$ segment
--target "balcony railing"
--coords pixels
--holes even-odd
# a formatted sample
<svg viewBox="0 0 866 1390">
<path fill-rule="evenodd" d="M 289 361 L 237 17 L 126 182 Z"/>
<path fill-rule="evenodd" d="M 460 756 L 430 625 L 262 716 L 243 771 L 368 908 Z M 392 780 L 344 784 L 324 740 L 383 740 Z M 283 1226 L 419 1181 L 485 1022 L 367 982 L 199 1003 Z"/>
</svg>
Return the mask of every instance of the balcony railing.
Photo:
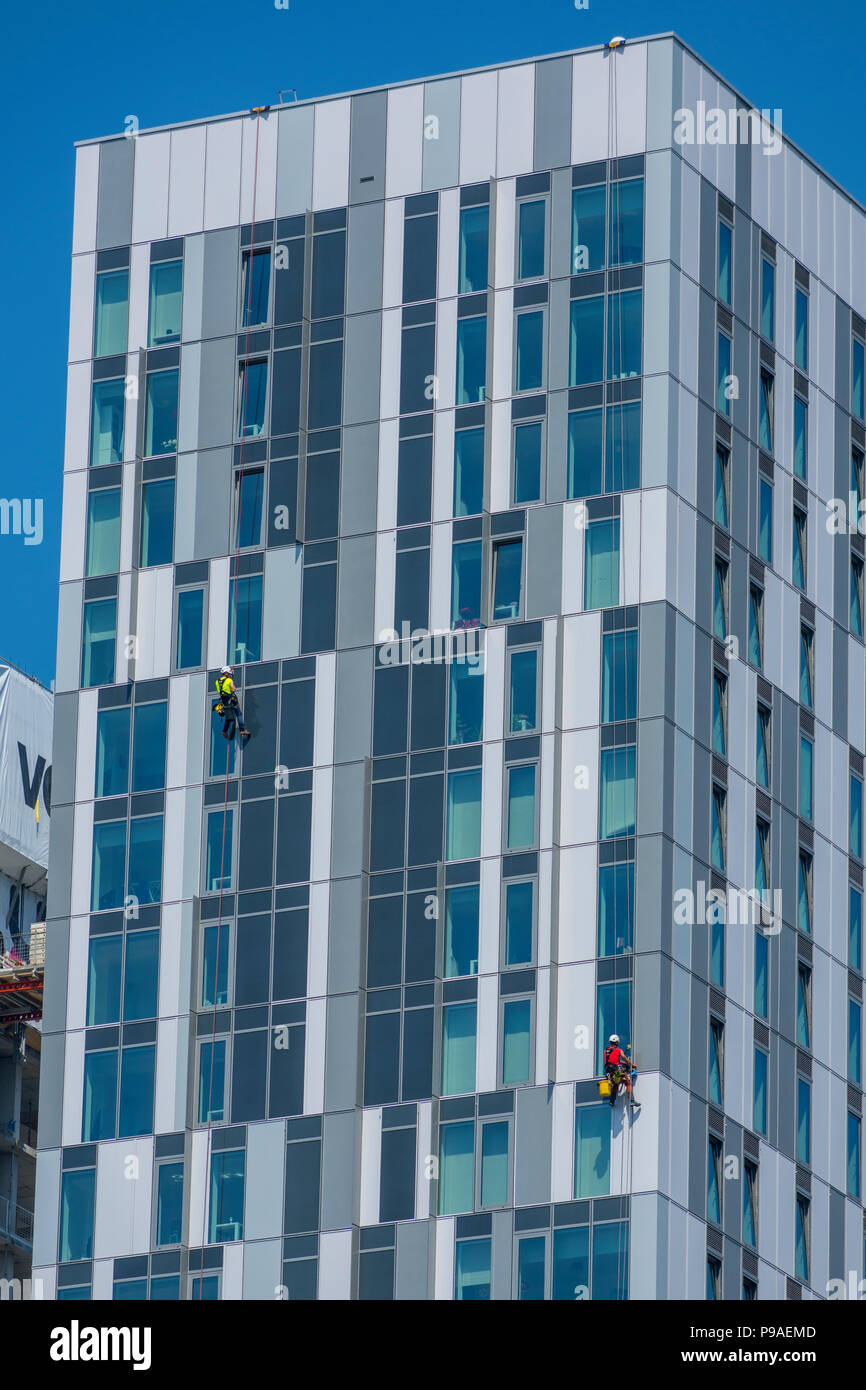
<svg viewBox="0 0 866 1390">
<path fill-rule="evenodd" d="M 16 965 L 27 966 L 33 968 L 44 967 L 45 959 L 45 923 L 34 922 L 31 926 L 28 935 L 13 935 L 10 947 L 6 950 L 0 940 L 0 970 L 14 970 Z"/>
<path fill-rule="evenodd" d="M 0 1239 L 7 1238 L 12 1238 L 20 1243 L 32 1246 L 33 1238 L 33 1212 L 23 1206 L 11 1203 L 8 1197 L 0 1196 Z"/>
</svg>

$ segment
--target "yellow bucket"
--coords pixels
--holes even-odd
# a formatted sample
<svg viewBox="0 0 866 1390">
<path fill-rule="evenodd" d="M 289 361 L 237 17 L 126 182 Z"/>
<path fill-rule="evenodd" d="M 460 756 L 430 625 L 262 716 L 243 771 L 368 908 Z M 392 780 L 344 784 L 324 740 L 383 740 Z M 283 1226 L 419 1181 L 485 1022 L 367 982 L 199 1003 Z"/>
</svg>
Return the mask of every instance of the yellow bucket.
<svg viewBox="0 0 866 1390">
<path fill-rule="evenodd" d="M 603 1097 L 610 1097 L 610 1082 L 606 1079 L 599 1081 L 599 1094 Z"/>
</svg>

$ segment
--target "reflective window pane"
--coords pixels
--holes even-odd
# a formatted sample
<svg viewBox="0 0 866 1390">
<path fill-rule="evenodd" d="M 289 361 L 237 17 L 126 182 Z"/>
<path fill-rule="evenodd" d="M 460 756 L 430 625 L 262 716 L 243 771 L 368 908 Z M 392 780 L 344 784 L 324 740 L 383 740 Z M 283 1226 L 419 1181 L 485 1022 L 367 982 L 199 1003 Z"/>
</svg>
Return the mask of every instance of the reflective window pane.
<svg viewBox="0 0 866 1390">
<path fill-rule="evenodd" d="M 487 316 L 458 319 L 457 334 L 457 405 L 481 402 L 484 400 L 486 376 L 486 350 Z"/>
<path fill-rule="evenodd" d="M 92 392 L 92 413 L 90 463 L 92 467 L 121 462 L 123 457 L 125 381 L 121 378 L 94 382 Z"/>
<path fill-rule="evenodd" d="M 479 514 L 482 510 L 484 479 L 484 428 L 456 431 L 454 449 L 454 517 Z"/>
<path fill-rule="evenodd" d="M 120 1021 L 121 971 L 123 943 L 122 934 L 109 934 L 90 937 L 88 957 L 87 1026 L 114 1024 Z"/>
<path fill-rule="evenodd" d="M 245 1153 L 242 1149 L 233 1151 L 213 1153 L 211 1159 L 209 1242 L 214 1243 L 243 1240 L 245 1170 Z"/>
<path fill-rule="evenodd" d="M 602 380 L 604 368 L 603 346 L 604 338 L 604 299 L 602 295 L 572 300 L 570 311 L 570 351 L 569 386 L 588 384 Z"/>
<path fill-rule="evenodd" d="M 167 730 L 167 702 L 163 701 L 150 704 L 140 704 L 135 707 L 133 738 L 132 792 L 136 792 L 160 789 L 164 786 Z"/>
<path fill-rule="evenodd" d="M 514 469 L 513 498 L 515 506 L 541 500 L 541 475 L 543 428 L 542 421 L 517 426 L 514 430 Z"/>
<path fill-rule="evenodd" d="M 482 736 L 484 679 L 483 667 L 480 661 L 472 664 L 467 660 L 454 660 L 450 665 L 449 723 L 449 745 L 478 742 Z"/>
<path fill-rule="evenodd" d="M 180 591 L 177 596 L 177 625 L 176 666 L 179 671 L 200 666 L 202 662 L 204 608 L 204 589 L 194 589 Z"/>
<path fill-rule="evenodd" d="M 544 199 L 519 204 L 518 245 L 518 280 L 544 276 L 545 260 L 545 229 L 546 203 Z"/>
<path fill-rule="evenodd" d="M 99 797 L 125 795 L 128 789 L 129 760 L 130 710 L 126 707 L 98 711 L 97 724 L 95 782 L 94 796 Z"/>
<path fill-rule="evenodd" d="M 442 1096 L 470 1093 L 475 1091 L 477 1006 L 475 1002 L 466 1004 L 454 1004 L 443 1007 L 442 1070 Z"/>
<path fill-rule="evenodd" d="M 140 549 L 140 563 L 142 567 L 170 564 L 173 558 L 175 485 L 174 478 L 144 483 L 142 487 L 142 503 Z"/>
<path fill-rule="evenodd" d="M 531 1000 L 510 1000 L 503 1006 L 503 1066 L 502 1075 L 503 1085 L 517 1085 L 527 1083 L 530 1079 L 531 1051 Z"/>
<path fill-rule="evenodd" d="M 153 1111 L 155 1068 L 155 1046 L 123 1048 L 121 1058 L 120 1100 L 118 1122 L 118 1137 L 133 1137 L 147 1134 L 153 1131 Z"/>
<path fill-rule="evenodd" d="M 116 1113 L 117 1071 L 118 1054 L 116 1050 L 85 1053 L 84 1068 L 82 1130 L 82 1143 L 115 1138 Z"/>
<path fill-rule="evenodd" d="M 590 609 L 617 606 L 619 602 L 619 548 L 620 526 L 619 518 L 591 522 L 585 529 L 585 578 L 584 607 Z"/>
<path fill-rule="evenodd" d="M 452 628 L 467 628 L 480 626 L 482 543 L 480 539 L 466 542 L 455 543 L 452 547 Z"/>
<path fill-rule="evenodd" d="M 531 881 L 525 882 L 508 882 L 505 887 L 506 900 L 505 913 L 506 938 L 505 955 L 505 962 L 508 966 L 531 963 L 532 959 L 533 929 L 533 901 L 534 887 Z"/>
<path fill-rule="evenodd" d="M 481 769 L 468 769 L 448 773 L 446 856 L 448 860 L 471 859 L 478 858 L 480 854 L 481 820 Z"/>
<path fill-rule="evenodd" d="M 610 1188 L 610 1152 L 611 1130 L 610 1106 L 602 1105 L 578 1105 L 575 1112 L 575 1149 L 574 1198 L 581 1199 L 608 1195 Z"/>
<path fill-rule="evenodd" d="M 94 489 L 88 495 L 86 562 L 86 577 L 94 577 L 115 573 L 119 570 L 121 488 Z"/>
<path fill-rule="evenodd" d="M 102 822 L 94 825 L 93 836 L 91 893 L 91 911 L 98 911 L 121 908 L 124 904 L 124 876 L 126 856 L 126 822 Z"/>
<path fill-rule="evenodd" d="M 487 288 L 488 269 L 489 205 L 463 208 L 460 213 L 459 282 L 458 293 L 481 292 Z"/>
<path fill-rule="evenodd" d="M 603 490 L 602 473 L 602 409 L 598 408 L 573 412 L 568 417 L 568 498 L 590 497 L 601 494 Z"/>
<path fill-rule="evenodd" d="M 181 327 L 183 263 L 179 260 L 156 263 L 151 266 L 150 279 L 149 346 L 154 347 L 180 341 Z"/>
<path fill-rule="evenodd" d="M 262 574 L 236 577 L 231 583 L 230 610 L 230 638 L 228 650 L 228 662 L 232 665 L 261 661 L 262 612 Z"/>
<path fill-rule="evenodd" d="M 516 651 L 511 654 L 509 668 L 508 719 L 510 733 L 530 732 L 536 728 L 538 723 L 537 697 L 538 673 L 538 651 L 534 649 L 523 651 Z"/>
<path fill-rule="evenodd" d="M 260 436 L 264 431 L 267 390 L 268 365 L 266 360 L 241 363 L 239 368 L 237 433 L 240 438 Z"/>
<path fill-rule="evenodd" d="M 446 889 L 444 978 L 477 974 L 478 967 L 479 911 L 479 884 L 450 888 Z"/>
<path fill-rule="evenodd" d="M 269 316 L 269 291 L 270 287 L 271 249 L 266 249 L 243 252 L 241 291 L 242 323 L 243 327 L 254 327 L 267 324 Z"/>
<path fill-rule="evenodd" d="M 530 848 L 535 842 L 536 767 L 533 763 L 509 767 L 507 777 L 507 849 L 512 850 Z"/>
<path fill-rule="evenodd" d="M 516 314 L 516 340 L 515 391 L 520 392 L 540 389 L 543 380 L 544 332 L 545 315 L 543 311 Z"/>
<path fill-rule="evenodd" d="M 130 824 L 128 880 L 127 892 L 141 903 L 152 903 L 161 901 L 163 836 L 163 815 L 133 819 Z"/>
<path fill-rule="evenodd" d="M 96 279 L 94 342 L 94 358 L 124 354 L 127 348 L 129 270 L 127 268 L 99 273 Z"/>
<path fill-rule="evenodd" d="M 604 185 L 574 189 L 572 196 L 572 273 L 603 269 L 605 262 L 605 203 L 606 197 Z"/>
<path fill-rule="evenodd" d="M 177 448 L 178 392 L 179 375 L 177 369 L 148 373 L 146 390 L 145 455 L 149 457 L 173 453 Z"/>
<path fill-rule="evenodd" d="M 613 182 L 610 187 L 610 250 L 609 264 L 613 266 L 640 263 L 643 258 L 643 178 Z"/>
<path fill-rule="evenodd" d="M 494 543 L 493 612 L 494 622 L 520 617 L 522 577 L 523 547 L 522 538 Z"/>
<path fill-rule="evenodd" d="M 123 1011 L 124 1022 L 155 1018 L 157 1013 L 160 932 L 156 930 L 128 932 L 126 940 Z"/>
</svg>

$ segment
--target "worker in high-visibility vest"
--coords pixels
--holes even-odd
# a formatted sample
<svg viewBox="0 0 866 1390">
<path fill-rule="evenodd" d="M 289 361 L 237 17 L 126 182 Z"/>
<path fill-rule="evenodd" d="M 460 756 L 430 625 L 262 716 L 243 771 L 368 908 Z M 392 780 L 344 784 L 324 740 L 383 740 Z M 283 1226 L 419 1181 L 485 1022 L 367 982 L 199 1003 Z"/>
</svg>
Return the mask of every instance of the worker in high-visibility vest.
<svg viewBox="0 0 866 1390">
<path fill-rule="evenodd" d="M 218 700 L 213 707 L 214 711 L 224 718 L 223 736 L 230 741 L 234 738 L 236 726 L 240 734 L 249 737 L 249 731 L 244 727 L 243 717 L 233 679 L 232 667 L 227 665 L 222 667 L 216 682 Z"/>
</svg>

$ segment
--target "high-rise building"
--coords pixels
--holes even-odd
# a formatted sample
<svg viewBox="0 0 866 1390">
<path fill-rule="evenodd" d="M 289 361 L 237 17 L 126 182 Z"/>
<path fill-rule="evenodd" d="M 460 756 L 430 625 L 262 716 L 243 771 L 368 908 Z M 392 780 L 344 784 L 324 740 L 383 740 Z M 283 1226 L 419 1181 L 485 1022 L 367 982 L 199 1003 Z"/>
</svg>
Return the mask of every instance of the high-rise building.
<svg viewBox="0 0 866 1390">
<path fill-rule="evenodd" d="M 675 37 L 666 36 L 87 142 L 77 152 L 35 1271 L 58 1298 L 370 1299 L 801 1298 L 862 1270 L 863 781 L 866 726 L 863 571 L 866 212 Z M 601 1099 L 605 1044 L 617 1033 L 639 1069 L 633 1098 Z M 250 739 L 225 740 L 212 706 L 222 663 L 231 662 Z"/>
</svg>

